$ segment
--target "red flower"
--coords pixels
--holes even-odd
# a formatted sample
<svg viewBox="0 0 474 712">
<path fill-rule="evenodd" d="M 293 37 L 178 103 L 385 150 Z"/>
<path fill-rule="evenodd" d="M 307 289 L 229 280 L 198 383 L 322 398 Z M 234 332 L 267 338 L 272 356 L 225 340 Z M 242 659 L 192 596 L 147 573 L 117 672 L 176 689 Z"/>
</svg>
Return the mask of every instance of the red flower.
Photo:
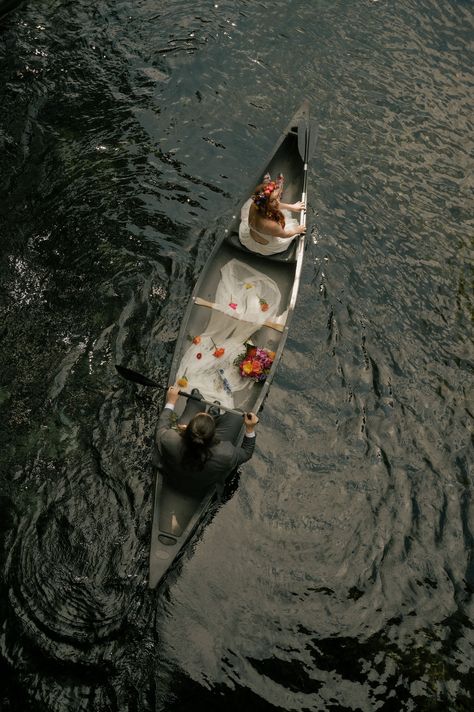
<svg viewBox="0 0 474 712">
<path fill-rule="evenodd" d="M 261 304 L 261 311 L 264 312 L 268 311 L 269 308 L 269 304 L 265 302 Z"/>
<path fill-rule="evenodd" d="M 252 373 L 255 374 L 260 374 L 262 371 L 262 366 L 259 360 L 256 359 L 252 361 Z"/>
<path fill-rule="evenodd" d="M 234 310 L 236 310 L 237 306 L 238 306 L 237 303 L 231 302 L 228 306 Z"/>
<path fill-rule="evenodd" d="M 257 350 L 256 348 L 252 348 L 247 351 L 247 358 L 254 358 L 257 352 Z"/>
<path fill-rule="evenodd" d="M 216 348 L 213 354 L 216 358 L 220 358 L 225 352 L 225 349 L 221 347 L 222 348 Z"/>
</svg>

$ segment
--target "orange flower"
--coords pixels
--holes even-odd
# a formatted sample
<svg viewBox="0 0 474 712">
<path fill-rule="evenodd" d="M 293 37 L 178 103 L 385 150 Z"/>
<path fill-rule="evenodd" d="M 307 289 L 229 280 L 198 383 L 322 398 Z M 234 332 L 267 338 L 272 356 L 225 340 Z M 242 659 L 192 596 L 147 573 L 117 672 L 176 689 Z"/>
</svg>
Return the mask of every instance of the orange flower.
<svg viewBox="0 0 474 712">
<path fill-rule="evenodd" d="M 197 345 L 201 343 L 201 336 L 195 336 L 192 340 L 193 344 Z"/>
<path fill-rule="evenodd" d="M 177 382 L 179 386 L 184 388 L 187 387 L 189 381 L 188 380 L 186 376 L 181 376 L 183 377 L 179 378 Z"/>
<path fill-rule="evenodd" d="M 221 347 L 222 348 L 216 348 L 213 354 L 216 358 L 220 358 L 225 352 L 225 349 Z"/>
<path fill-rule="evenodd" d="M 269 304 L 265 302 L 261 304 L 261 311 L 264 312 L 268 311 L 269 308 Z"/>
<path fill-rule="evenodd" d="M 273 351 L 268 351 L 267 354 L 268 352 L 268 357 L 273 361 L 275 357 L 276 353 Z"/>
</svg>

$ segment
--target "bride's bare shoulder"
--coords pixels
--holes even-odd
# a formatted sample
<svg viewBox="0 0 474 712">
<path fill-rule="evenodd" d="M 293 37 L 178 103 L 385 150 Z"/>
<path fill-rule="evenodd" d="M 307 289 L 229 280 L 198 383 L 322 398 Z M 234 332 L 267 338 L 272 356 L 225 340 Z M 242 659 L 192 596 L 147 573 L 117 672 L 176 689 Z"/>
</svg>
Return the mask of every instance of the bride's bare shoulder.
<svg viewBox="0 0 474 712">
<path fill-rule="evenodd" d="M 280 236 L 282 231 L 282 230 L 279 224 L 272 220 L 266 219 L 264 219 L 264 224 L 263 226 L 267 234 L 275 236 Z"/>
</svg>

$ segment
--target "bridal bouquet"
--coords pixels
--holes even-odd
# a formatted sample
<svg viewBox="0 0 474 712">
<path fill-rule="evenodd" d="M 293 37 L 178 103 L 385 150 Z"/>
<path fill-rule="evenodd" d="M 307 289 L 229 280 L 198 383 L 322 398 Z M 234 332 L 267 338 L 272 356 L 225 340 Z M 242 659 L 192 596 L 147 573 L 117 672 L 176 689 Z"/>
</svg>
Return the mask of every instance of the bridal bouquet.
<svg viewBox="0 0 474 712">
<path fill-rule="evenodd" d="M 237 358 L 234 364 L 238 366 L 241 377 L 253 379 L 255 382 L 263 383 L 269 373 L 275 357 L 275 352 L 262 348 L 256 347 L 249 342 L 245 344 L 246 351 Z"/>
</svg>

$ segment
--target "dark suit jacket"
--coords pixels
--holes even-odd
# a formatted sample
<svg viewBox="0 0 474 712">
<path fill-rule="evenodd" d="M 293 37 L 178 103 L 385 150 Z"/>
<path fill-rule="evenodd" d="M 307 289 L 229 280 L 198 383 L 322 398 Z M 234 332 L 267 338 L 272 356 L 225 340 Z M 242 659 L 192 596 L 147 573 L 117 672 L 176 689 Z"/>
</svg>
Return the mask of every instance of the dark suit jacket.
<svg viewBox="0 0 474 712">
<path fill-rule="evenodd" d="M 182 437 L 176 430 L 171 428 L 173 411 L 165 408 L 160 415 L 155 434 L 155 444 L 160 457 L 154 463 L 160 465 L 166 474 L 168 481 L 178 489 L 182 489 L 191 494 L 199 494 L 215 484 L 223 484 L 226 478 L 242 464 L 251 458 L 255 447 L 255 437 L 244 437 L 241 447 L 237 447 L 228 441 L 220 442 L 211 448 L 211 455 L 202 470 L 187 470 L 183 468 L 181 461 L 184 450 L 184 445 Z"/>
</svg>

